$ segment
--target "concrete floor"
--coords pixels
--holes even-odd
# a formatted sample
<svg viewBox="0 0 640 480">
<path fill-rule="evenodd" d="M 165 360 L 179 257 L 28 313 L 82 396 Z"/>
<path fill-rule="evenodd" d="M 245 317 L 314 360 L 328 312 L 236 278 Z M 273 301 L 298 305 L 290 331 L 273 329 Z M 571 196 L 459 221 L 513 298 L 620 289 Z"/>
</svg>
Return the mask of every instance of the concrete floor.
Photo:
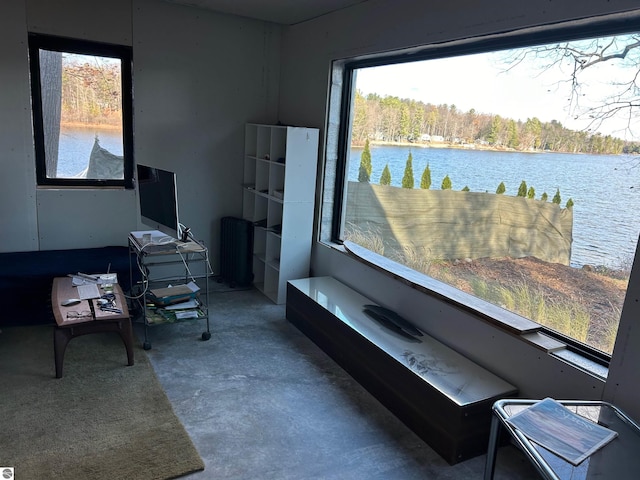
<svg viewBox="0 0 640 480">
<path fill-rule="evenodd" d="M 169 398 L 205 463 L 205 471 L 185 477 L 191 479 L 261 479 L 294 480 L 315 479 L 399 479 L 482 479 L 485 459 L 484 455 L 451 467 L 286 319 L 284 306 L 276 306 L 256 290 L 231 290 L 214 286 L 210 299 L 212 338 L 204 342 L 199 337 L 205 329 L 203 320 L 151 327 L 149 331 L 152 349 L 147 352 Z M 537 475 L 517 449 L 509 445 L 499 451 L 495 479 L 536 479 Z M 136 332 L 141 339 L 142 325 L 136 325 Z"/>
</svg>

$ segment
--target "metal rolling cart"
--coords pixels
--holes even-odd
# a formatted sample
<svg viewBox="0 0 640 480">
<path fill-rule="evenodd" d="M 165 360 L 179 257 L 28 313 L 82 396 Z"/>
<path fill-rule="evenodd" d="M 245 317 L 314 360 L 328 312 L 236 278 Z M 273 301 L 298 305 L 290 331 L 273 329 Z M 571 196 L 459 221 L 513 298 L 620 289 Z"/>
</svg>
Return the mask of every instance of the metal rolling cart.
<svg viewBox="0 0 640 480">
<path fill-rule="evenodd" d="M 144 236 L 150 233 L 149 232 L 132 232 L 128 235 L 132 303 L 139 308 L 144 326 L 144 336 L 143 349 L 148 350 L 152 348 L 149 336 L 149 327 L 157 325 L 185 321 L 202 320 L 206 321 L 206 329 L 200 337 L 205 341 L 211 338 L 208 307 L 210 266 L 207 247 L 196 241 L 180 242 L 181 241 L 151 242 L 145 241 Z M 184 291 L 185 286 L 197 285 L 197 294 L 192 295 L 192 303 L 182 305 L 191 305 L 181 310 L 181 303 L 157 305 L 149 296 L 154 289 L 162 289 L 166 291 L 169 285 L 182 287 L 179 291 Z M 134 283 L 134 269 L 139 269 L 142 274 L 142 281 Z M 183 267 L 184 274 L 176 274 L 180 269 L 179 265 Z M 197 273 L 192 271 L 192 267 L 197 268 Z M 154 234 L 162 236 L 158 231 Z"/>
</svg>

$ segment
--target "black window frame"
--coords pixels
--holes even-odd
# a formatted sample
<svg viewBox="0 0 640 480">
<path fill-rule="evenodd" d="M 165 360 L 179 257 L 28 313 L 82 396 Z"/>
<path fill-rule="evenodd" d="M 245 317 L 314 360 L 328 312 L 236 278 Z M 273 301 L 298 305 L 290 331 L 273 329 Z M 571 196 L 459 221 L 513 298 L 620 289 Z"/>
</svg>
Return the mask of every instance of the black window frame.
<svg viewBox="0 0 640 480">
<path fill-rule="evenodd" d="M 530 29 L 520 29 L 502 32 L 491 35 L 426 45 L 409 49 L 335 61 L 333 67 L 342 70 L 340 97 L 339 129 L 337 136 L 337 150 L 330 239 L 332 243 L 342 245 L 344 241 L 342 237 L 343 232 L 348 164 L 350 145 L 350 134 L 356 70 L 362 68 L 405 63 L 496 51 L 501 50 L 595 37 L 640 32 L 640 17 L 636 15 L 611 18 L 599 17 L 573 22 L 567 22 Z M 608 368 L 612 356 L 553 330 L 540 325 L 540 331 L 564 343 L 567 349 Z M 472 305 L 459 305 L 464 309 L 476 310 Z M 381 270 L 388 270 L 382 265 L 378 265 Z M 454 299 L 449 299 L 453 303 L 457 303 Z M 392 272 L 388 271 L 391 275 L 398 276 Z"/>
<path fill-rule="evenodd" d="M 108 187 L 122 187 L 126 189 L 134 189 L 133 128 L 133 103 L 132 48 L 127 46 L 34 33 L 28 33 L 28 46 L 32 103 L 32 115 L 34 138 L 37 186 L 62 187 L 89 187 L 93 188 Z M 117 179 L 52 178 L 47 176 L 46 166 L 40 68 L 40 57 L 39 53 L 41 49 L 51 51 L 98 56 L 119 59 L 121 63 L 122 113 L 124 170 L 124 179 Z"/>
</svg>

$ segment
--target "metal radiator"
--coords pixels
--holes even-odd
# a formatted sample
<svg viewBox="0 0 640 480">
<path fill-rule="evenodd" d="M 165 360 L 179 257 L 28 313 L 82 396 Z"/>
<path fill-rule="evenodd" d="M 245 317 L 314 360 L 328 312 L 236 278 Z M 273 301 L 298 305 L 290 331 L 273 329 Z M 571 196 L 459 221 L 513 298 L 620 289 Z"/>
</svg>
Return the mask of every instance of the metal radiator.
<svg viewBox="0 0 640 480">
<path fill-rule="evenodd" d="M 232 287 L 241 287 L 250 285 L 253 281 L 253 264 L 252 260 L 253 252 L 253 224 L 249 221 L 240 218 L 230 217 L 223 217 L 221 220 L 221 231 L 220 274 L 221 280 L 227 283 Z"/>
</svg>

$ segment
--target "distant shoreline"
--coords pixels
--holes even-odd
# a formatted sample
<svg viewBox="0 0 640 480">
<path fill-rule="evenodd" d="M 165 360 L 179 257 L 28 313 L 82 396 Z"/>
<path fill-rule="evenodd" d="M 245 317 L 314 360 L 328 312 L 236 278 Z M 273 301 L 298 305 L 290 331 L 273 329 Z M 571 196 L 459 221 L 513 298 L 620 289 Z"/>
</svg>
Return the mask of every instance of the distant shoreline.
<svg viewBox="0 0 640 480">
<path fill-rule="evenodd" d="M 428 148 L 456 149 L 465 150 L 475 150 L 519 153 L 549 153 L 552 151 L 538 150 L 520 150 L 507 147 L 496 147 L 488 145 L 466 144 L 454 144 L 447 142 L 427 142 L 423 143 L 379 141 L 375 141 L 369 141 L 370 145 L 385 146 L 396 146 L 405 147 Z M 364 144 L 358 144 L 352 143 L 350 148 L 364 148 Z M 567 152 L 551 152 L 554 153 L 569 153 Z"/>
<path fill-rule="evenodd" d="M 638 156 L 638 153 L 596 153 L 574 152 L 547 150 L 521 150 L 508 147 L 497 147 L 488 145 L 468 144 L 454 144 L 447 142 L 427 142 L 423 143 L 401 142 L 394 142 L 374 140 L 370 140 L 370 145 L 424 148 L 455 149 L 462 150 L 489 151 L 515 153 L 536 154 L 548 154 L 552 153 L 574 155 L 584 155 L 623 156 Z M 364 148 L 364 144 L 351 143 L 351 148 Z"/>
<path fill-rule="evenodd" d="M 122 130 L 122 125 L 100 124 L 90 124 L 78 122 L 62 122 L 61 125 L 61 129 L 73 129 L 80 130 L 78 129 L 87 130 L 96 130 L 94 129 L 103 130 Z"/>
</svg>

